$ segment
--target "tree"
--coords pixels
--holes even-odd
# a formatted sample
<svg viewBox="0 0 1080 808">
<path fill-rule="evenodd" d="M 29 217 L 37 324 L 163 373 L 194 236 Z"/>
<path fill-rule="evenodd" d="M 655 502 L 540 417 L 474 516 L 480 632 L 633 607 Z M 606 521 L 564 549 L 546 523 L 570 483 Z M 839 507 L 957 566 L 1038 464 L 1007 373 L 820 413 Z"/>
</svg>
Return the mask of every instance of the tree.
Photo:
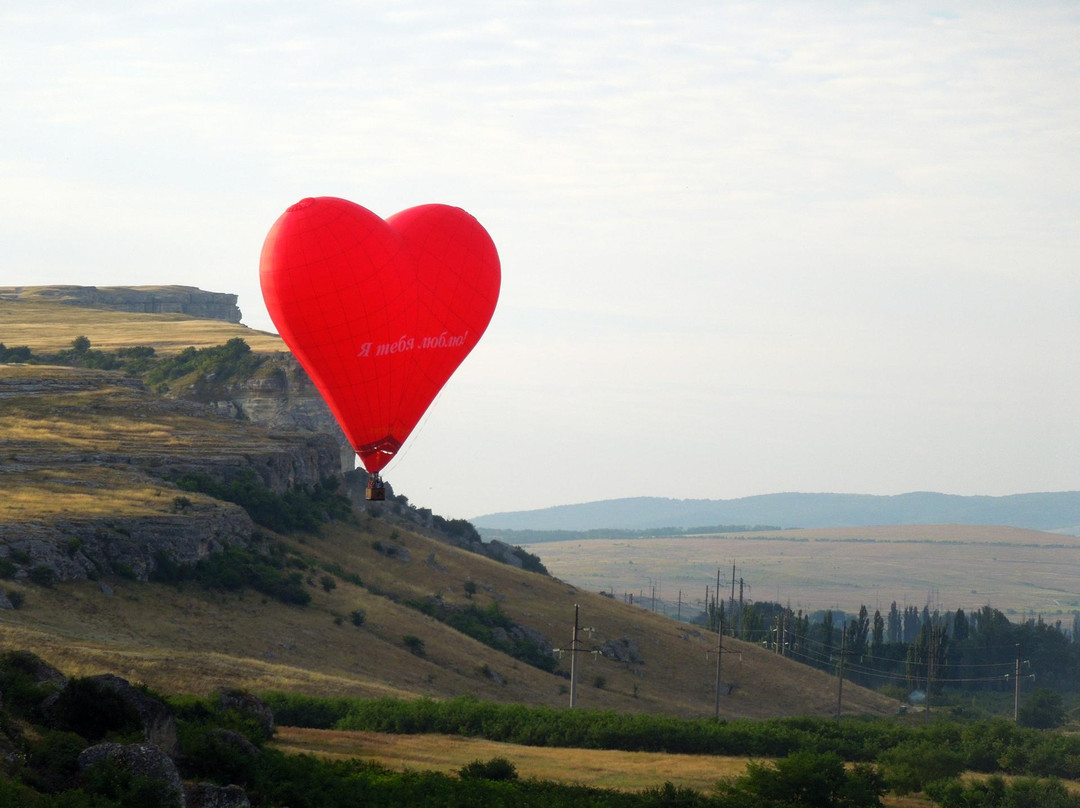
<svg viewBox="0 0 1080 808">
<path fill-rule="evenodd" d="M 832 610 L 826 610 L 822 623 L 822 642 L 825 655 L 830 656 L 833 645 L 833 636 L 834 618 Z"/>
<path fill-rule="evenodd" d="M 885 621 L 878 609 L 874 613 L 871 646 L 871 654 L 875 659 L 879 659 L 883 656 L 884 646 L 884 639 Z"/>
<path fill-rule="evenodd" d="M 891 644 L 897 644 L 901 642 L 902 638 L 902 623 L 899 611 L 896 602 L 892 601 L 888 617 L 888 642 Z"/>
<path fill-rule="evenodd" d="M 1065 721 L 1065 713 L 1062 696 L 1056 692 L 1045 688 L 1036 688 L 1020 708 L 1018 712 L 1018 723 L 1022 726 L 1040 729 L 1051 729 L 1060 726 Z"/>
<path fill-rule="evenodd" d="M 91 347 L 91 341 L 85 336 L 78 336 L 73 340 L 72 345 L 73 350 L 77 353 L 86 353 Z"/>
<path fill-rule="evenodd" d="M 749 762 L 744 776 L 722 782 L 717 789 L 721 795 L 730 799 L 735 806 L 752 805 L 756 808 L 778 808 L 790 806 L 814 806 L 818 808 L 868 808 L 880 806 L 880 798 L 884 791 L 882 779 L 871 765 L 859 764 L 847 771 L 841 758 L 833 752 L 819 753 L 808 751 L 798 751 L 773 763 Z"/>
<path fill-rule="evenodd" d="M 958 608 L 953 617 L 953 637 L 955 641 L 962 642 L 968 638 L 969 634 L 969 622 L 962 608 Z"/>
</svg>

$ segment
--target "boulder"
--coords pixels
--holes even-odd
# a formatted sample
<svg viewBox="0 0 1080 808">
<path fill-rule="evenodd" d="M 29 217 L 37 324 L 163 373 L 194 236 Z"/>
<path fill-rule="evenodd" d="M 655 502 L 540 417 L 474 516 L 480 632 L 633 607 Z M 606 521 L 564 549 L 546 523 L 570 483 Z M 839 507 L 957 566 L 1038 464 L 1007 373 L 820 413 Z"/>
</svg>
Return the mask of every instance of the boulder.
<svg viewBox="0 0 1080 808">
<path fill-rule="evenodd" d="M 79 755 L 77 761 L 80 772 L 104 761 L 114 761 L 127 768 L 134 776 L 162 782 L 166 796 L 161 804 L 162 808 L 184 808 L 184 792 L 181 778 L 174 762 L 167 754 L 154 744 L 141 744 L 125 745 L 114 743 L 103 743 L 88 748 Z"/>
<path fill-rule="evenodd" d="M 125 680 L 112 674 L 87 677 L 122 697 L 124 701 L 132 707 L 139 716 L 147 742 L 156 746 L 169 755 L 174 756 L 179 753 L 179 742 L 176 722 L 169 708 L 161 701 L 144 693 Z"/>
<path fill-rule="evenodd" d="M 224 710 L 236 710 L 255 719 L 262 731 L 264 738 L 268 740 L 273 737 L 275 728 L 273 712 L 270 707 L 257 697 L 247 692 L 236 688 L 222 687 L 219 692 L 219 706 Z"/>
</svg>

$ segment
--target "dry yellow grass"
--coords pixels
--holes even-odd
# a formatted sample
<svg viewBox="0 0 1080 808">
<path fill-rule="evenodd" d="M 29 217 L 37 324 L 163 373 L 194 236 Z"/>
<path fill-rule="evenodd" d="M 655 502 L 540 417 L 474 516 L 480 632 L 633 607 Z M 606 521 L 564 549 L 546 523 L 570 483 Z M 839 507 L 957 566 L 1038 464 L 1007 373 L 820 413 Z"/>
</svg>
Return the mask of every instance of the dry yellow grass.
<svg viewBox="0 0 1080 808">
<path fill-rule="evenodd" d="M 0 473 L 0 481 L 3 485 L 3 495 L 0 499 L 0 521 L 17 522 L 49 520 L 58 517 L 77 517 L 81 519 L 104 518 L 122 516 L 147 516 L 172 512 L 176 489 L 152 482 L 140 475 L 102 467 L 72 466 L 65 469 L 37 469 L 18 474 L 7 472 Z M 193 502 L 206 500 L 197 494 L 186 494 Z"/>
<path fill-rule="evenodd" d="M 807 530 L 656 539 L 606 539 L 536 543 L 525 548 L 539 556 L 552 573 L 585 588 L 648 596 L 649 579 L 663 581 L 663 597 L 673 609 L 678 591 L 700 611 L 705 585 L 721 567 L 728 581 L 733 558 L 737 564 L 737 573 L 752 587 L 746 595 L 754 600 L 776 600 L 807 611 L 836 607 L 855 614 L 862 604 L 887 611 L 893 599 L 901 607 L 932 602 L 948 609 L 980 607 L 988 603 L 1006 613 L 1068 616 L 1080 606 L 1080 595 L 1074 583 L 1080 575 L 1080 538 L 1007 527 L 944 525 L 902 526 Z"/>
<path fill-rule="evenodd" d="M 317 730 L 280 727 L 273 746 L 288 753 L 305 753 L 327 758 L 354 758 L 374 761 L 393 770 L 430 770 L 450 773 L 473 761 L 504 757 L 514 764 L 520 776 L 568 784 L 635 792 L 668 782 L 708 793 L 721 778 L 740 776 L 744 771 L 749 758 L 536 747 L 441 735 L 395 735 L 382 733 Z"/>
<path fill-rule="evenodd" d="M 591 654 L 581 663 L 578 702 L 582 707 L 701 716 L 714 712 L 715 636 L 555 579 L 524 572 L 412 532 L 387 520 L 361 518 L 358 524 L 329 526 L 322 537 L 295 536 L 282 539 L 310 560 L 307 578 L 313 602 L 306 608 L 287 607 L 249 591 L 240 596 L 111 579 L 115 594 L 105 594 L 92 582 L 62 584 L 48 590 L 16 582 L 8 585 L 24 594 L 26 604 L 0 621 L 0 641 L 34 650 L 69 673 L 110 670 L 165 691 L 204 693 L 226 682 L 256 690 L 287 689 L 322 695 L 405 695 L 443 697 L 466 694 L 497 701 L 565 706 L 567 680 L 525 664 L 454 631 L 403 603 L 435 597 L 451 605 L 497 606 L 515 621 L 542 634 L 557 646 L 568 646 L 575 604 L 580 604 L 585 648 L 625 642 L 638 650 L 639 662 L 625 663 Z M 72 512 L 137 513 L 173 503 L 164 486 L 140 477 L 125 461 L 170 449 L 203 454 L 245 453 L 274 444 L 265 432 L 231 420 L 185 416 L 182 408 L 162 407 L 144 393 L 116 385 L 102 392 L 78 388 L 62 395 L 13 395 L 0 400 L 1 483 L 12 495 L 0 519 L 24 522 Z M 98 347 L 149 343 L 163 350 L 220 343 L 247 330 L 238 326 L 166 316 L 115 313 L 53 306 L 0 302 L 0 341 L 46 350 L 66 347 L 75 336 L 85 335 Z M 724 717 L 759 717 L 794 714 L 831 715 L 835 707 L 836 679 L 746 644 L 729 641 L 721 679 L 735 688 L 720 701 Z M 850 712 L 884 714 L 896 709 L 892 701 L 853 686 L 845 687 L 845 706 Z M 6 378 L 78 380 L 90 370 L 2 367 Z M 335 563 L 364 580 L 361 588 L 341 578 L 329 593 L 318 584 L 326 567 Z M 89 452 L 115 457 L 117 468 L 103 470 L 98 460 L 72 471 L 71 458 Z M 392 541 L 409 552 L 408 560 L 387 558 L 372 545 Z M 404 647 L 406 634 L 422 638 L 427 653 L 420 658 Z M 356 608 L 367 614 L 359 629 L 348 620 Z M 466 580 L 478 586 L 474 600 L 465 597 Z M 264 345 L 281 347 L 275 337 Z"/>
<path fill-rule="evenodd" d="M 212 320 L 193 319 L 182 314 L 142 314 L 99 310 L 49 302 L 0 300 L 0 341 L 9 347 L 27 345 L 36 353 L 49 353 L 69 349 L 75 337 L 86 336 L 94 349 L 113 350 L 121 347 L 148 346 L 163 354 L 175 353 L 190 346 L 201 348 L 220 345 L 235 337 L 242 337 L 255 352 L 271 352 L 287 350 L 278 336 L 241 325 Z"/>
<path fill-rule="evenodd" d="M 313 602 L 306 608 L 287 607 L 249 591 L 239 596 L 114 580 L 115 595 L 104 595 L 94 583 L 63 584 L 50 589 L 12 583 L 26 597 L 23 609 L 5 614 L 0 633 L 5 646 L 29 647 L 66 671 L 111 670 L 165 691 L 204 693 L 228 681 L 254 690 L 283 689 L 322 695 L 380 695 L 389 693 L 443 697 L 466 694 L 497 701 L 566 706 L 566 681 L 497 652 L 402 604 L 406 599 L 440 595 L 446 603 L 466 603 L 462 584 L 469 578 L 479 585 L 473 602 L 484 609 L 494 602 L 514 620 L 535 629 L 556 642 L 569 638 L 574 602 L 581 604 L 582 623 L 596 630 L 581 636 L 588 648 L 625 637 L 636 643 L 644 663 L 631 665 L 591 654 L 581 663 L 578 702 L 581 707 L 704 716 L 713 714 L 714 639 L 657 615 L 471 554 L 375 520 L 356 526 L 334 525 L 321 537 L 287 540 L 313 562 L 335 563 L 364 578 L 364 589 L 339 578 L 332 592 L 322 591 L 318 563 L 308 575 Z M 801 714 L 831 715 L 835 707 L 836 679 L 746 644 L 731 641 L 722 679 L 736 687 L 720 701 L 724 717 L 760 717 Z M 846 712 L 884 714 L 895 710 L 894 702 L 850 684 L 844 688 Z M 408 562 L 387 558 L 373 548 L 374 541 L 393 541 L 411 553 Z M 424 658 L 409 653 L 402 638 L 411 633 L 425 641 Z M 363 628 L 352 626 L 347 615 L 359 607 L 367 614 Z M 606 680 L 603 689 L 592 686 L 598 675 Z"/>
</svg>

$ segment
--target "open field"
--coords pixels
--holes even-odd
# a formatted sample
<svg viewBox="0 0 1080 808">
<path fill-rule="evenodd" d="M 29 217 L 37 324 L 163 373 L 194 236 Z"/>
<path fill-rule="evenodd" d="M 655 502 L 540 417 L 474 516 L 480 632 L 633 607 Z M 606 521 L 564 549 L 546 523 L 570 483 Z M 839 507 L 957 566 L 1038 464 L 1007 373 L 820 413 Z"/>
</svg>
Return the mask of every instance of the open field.
<svg viewBox="0 0 1080 808">
<path fill-rule="evenodd" d="M 536 747 L 443 735 L 399 735 L 369 732 L 351 732 L 280 727 L 272 745 L 289 753 L 307 753 L 330 758 L 357 758 L 375 761 L 391 769 L 433 770 L 450 773 L 475 760 L 503 757 L 513 762 L 521 777 L 551 780 L 568 784 L 633 791 L 661 785 L 666 781 L 707 793 L 720 778 L 739 776 L 744 770 L 749 758 Z"/>
<path fill-rule="evenodd" d="M 741 776 L 751 758 L 538 747 L 494 742 L 481 739 L 438 735 L 402 735 L 279 727 L 272 746 L 284 752 L 309 754 L 330 759 L 355 758 L 374 761 L 392 770 L 436 771 L 451 773 L 473 761 L 501 757 L 512 761 L 521 778 L 534 778 L 567 784 L 627 791 L 639 791 L 668 783 L 709 794 L 720 779 Z M 935 804 L 920 794 L 898 797 L 887 794 L 882 803 L 889 808 L 921 808 Z"/>
<path fill-rule="evenodd" d="M 0 342 L 9 347 L 28 345 L 34 353 L 50 353 L 70 348 L 73 340 L 79 336 L 86 336 L 95 349 L 106 350 L 135 346 L 151 346 L 160 354 L 176 353 L 190 346 L 204 348 L 222 344 L 235 337 L 242 337 L 254 351 L 273 352 L 287 350 L 278 336 L 248 328 L 242 325 L 207 319 L 194 319 L 184 314 L 153 314 L 131 313 L 62 305 L 52 302 L 0 300 Z"/>
<path fill-rule="evenodd" d="M 970 609 L 989 604 L 1016 618 L 1034 613 L 1071 620 L 1072 611 L 1080 609 L 1080 538 L 1007 527 L 942 525 L 814 529 L 694 537 L 547 542 L 524 546 L 539 557 L 553 574 L 588 590 L 611 592 L 620 600 L 632 593 L 635 602 L 651 607 L 651 588 L 657 585 L 658 608 L 675 614 L 681 589 L 684 615 L 702 610 L 706 584 L 715 588 L 717 567 L 721 569 L 721 590 L 724 597 L 730 597 L 731 565 L 736 562 L 736 579 L 744 578 L 746 599 L 779 602 L 809 611 L 829 608 L 857 612 L 861 604 L 886 611 L 890 604 Z"/>
</svg>

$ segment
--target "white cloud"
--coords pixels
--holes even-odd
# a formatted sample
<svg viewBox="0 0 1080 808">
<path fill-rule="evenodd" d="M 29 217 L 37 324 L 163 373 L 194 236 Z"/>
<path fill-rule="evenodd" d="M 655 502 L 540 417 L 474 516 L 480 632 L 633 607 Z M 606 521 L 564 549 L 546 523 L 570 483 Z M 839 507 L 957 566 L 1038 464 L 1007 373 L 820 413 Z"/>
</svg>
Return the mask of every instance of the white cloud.
<svg viewBox="0 0 1080 808">
<path fill-rule="evenodd" d="M 1079 9 L 1070 2 L 952 5 L 938 12 L 903 4 L 549 3 L 314 3 L 299 7 L 271 0 L 247 3 L 95 4 L 93 10 L 46 2 L 0 17 L 0 100 L 5 130 L 0 218 L 12 282 L 190 283 L 239 292 L 248 321 L 264 328 L 255 269 L 263 235 L 286 205 L 313 193 L 346 196 L 384 215 L 428 200 L 459 204 L 492 231 L 504 260 L 504 297 L 491 332 L 390 475 L 414 500 L 454 516 L 567 501 L 562 475 L 576 480 L 573 499 L 652 493 L 717 497 L 799 488 L 893 492 L 913 487 L 968 492 L 1080 487 L 1073 457 L 1080 441 L 1065 404 L 1080 393 L 1074 360 L 1080 208 Z M 495 468 L 499 487 L 456 486 L 454 475 L 473 481 Z M 669 489 L 658 491 L 651 477 L 658 467 Z M 464 454 L 478 467 L 455 468 Z"/>
</svg>

